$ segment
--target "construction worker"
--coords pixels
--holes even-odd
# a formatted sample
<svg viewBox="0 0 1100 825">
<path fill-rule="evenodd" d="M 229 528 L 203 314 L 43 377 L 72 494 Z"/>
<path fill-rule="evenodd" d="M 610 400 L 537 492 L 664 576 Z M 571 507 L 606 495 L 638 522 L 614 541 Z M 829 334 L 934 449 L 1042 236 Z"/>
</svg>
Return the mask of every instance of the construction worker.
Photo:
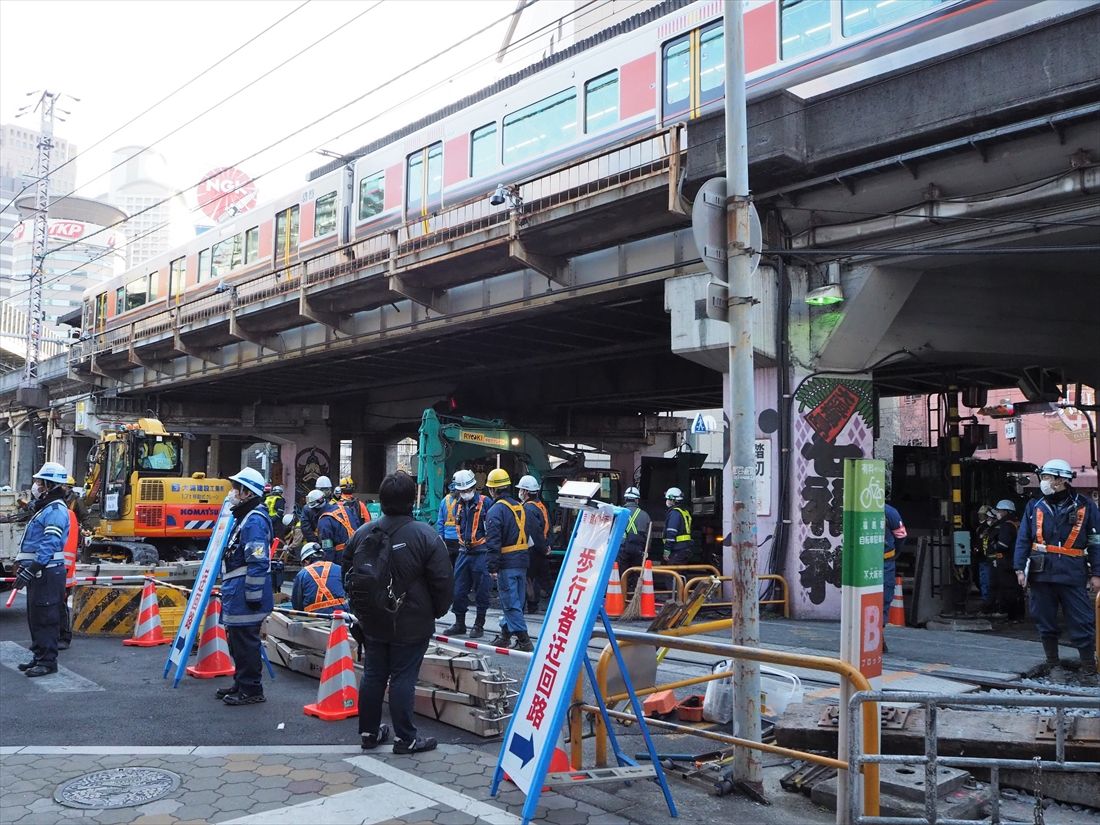
<svg viewBox="0 0 1100 825">
<path fill-rule="evenodd" d="M 1022 591 L 1016 580 L 1012 564 L 1018 525 L 1015 502 L 1002 498 L 991 510 L 993 517 L 992 528 L 988 534 L 985 550 L 991 569 L 989 611 L 995 614 L 1003 613 L 1010 619 L 1018 619 L 1023 617 Z"/>
<path fill-rule="evenodd" d="M 681 489 L 677 487 L 669 487 L 665 494 L 666 514 L 665 518 L 664 547 L 669 565 L 679 565 L 690 564 L 695 553 L 695 545 L 691 534 L 692 518 L 689 512 L 681 506 L 684 497 Z"/>
<path fill-rule="evenodd" d="M 260 629 L 262 623 L 273 607 L 270 548 L 273 539 L 271 522 L 263 505 L 264 478 L 254 469 L 246 467 L 230 478 L 231 490 L 227 497 L 237 526 L 231 535 L 224 554 L 225 570 L 222 579 L 223 622 L 226 627 L 230 653 L 236 666 L 233 685 L 216 691 L 216 696 L 229 706 L 253 704 L 265 701 L 261 682 L 262 672 Z"/>
<path fill-rule="evenodd" d="M 447 636 L 467 634 L 466 617 L 470 590 L 474 591 L 476 614 L 474 625 L 468 634 L 472 640 L 483 636 L 486 616 L 490 600 L 491 579 L 488 573 L 486 551 L 486 517 L 491 504 L 490 498 L 476 491 L 476 477 L 472 471 L 463 468 L 454 474 L 453 483 L 460 500 L 456 510 L 456 521 L 460 550 L 454 569 L 454 592 L 452 608 L 456 618 L 455 623 L 444 631 Z"/>
<path fill-rule="evenodd" d="M 489 643 L 496 647 L 510 648 L 513 634 L 516 638 L 515 650 L 533 652 L 523 611 L 526 587 L 526 574 L 529 562 L 527 511 L 509 494 L 512 483 L 508 472 L 497 467 L 488 473 L 486 484 L 493 501 L 486 517 L 486 547 L 488 572 L 496 582 L 502 610 L 500 633 Z"/>
<path fill-rule="evenodd" d="M 890 504 L 885 502 L 884 507 L 885 528 L 884 533 L 883 568 L 883 596 L 882 625 L 886 627 L 886 622 L 896 587 L 896 551 L 908 534 L 899 511 Z M 884 636 L 881 647 L 884 653 L 889 652 Z"/>
<path fill-rule="evenodd" d="M 326 502 L 331 502 L 335 501 L 335 497 L 333 488 L 333 484 L 331 480 L 328 476 L 319 476 L 315 483 L 315 489 L 322 491 L 324 493 Z"/>
<path fill-rule="evenodd" d="M 1076 473 L 1064 459 L 1050 459 L 1038 471 L 1042 496 L 1028 502 L 1018 528 L 1015 546 L 1014 565 L 1019 585 L 1030 590 L 1029 608 L 1035 619 L 1052 681 L 1065 681 L 1066 675 L 1059 658 L 1058 641 L 1061 631 L 1056 613 L 1060 604 L 1066 621 L 1069 639 L 1080 655 L 1080 682 L 1091 686 L 1097 684 L 1097 666 L 1094 645 L 1096 632 L 1092 601 L 1087 593 L 1086 584 L 1096 593 L 1100 588 L 1100 509 L 1091 498 L 1075 492 L 1070 484 Z"/>
<path fill-rule="evenodd" d="M 371 517 L 365 504 L 354 497 L 354 483 L 349 477 L 341 480 L 340 497 L 333 503 L 323 509 L 317 523 L 317 531 L 326 561 L 333 561 L 339 564 L 344 548 L 354 533 L 362 524 L 370 522 Z"/>
<path fill-rule="evenodd" d="M 296 610 L 326 615 L 331 615 L 335 610 L 348 611 L 348 606 L 342 580 L 340 564 L 323 560 L 322 546 L 315 542 L 309 542 L 302 547 L 299 558 L 302 566 L 294 580 L 291 598 L 292 607 Z"/>
<path fill-rule="evenodd" d="M 286 503 L 282 486 L 277 485 L 273 486 L 267 484 L 268 488 L 264 498 L 264 504 L 272 523 L 274 536 L 281 539 L 285 536 L 282 523 L 282 519 L 285 513 Z"/>
<path fill-rule="evenodd" d="M 453 569 L 456 563 L 460 548 L 458 537 L 456 514 L 459 499 L 452 481 L 449 485 L 447 494 L 442 500 L 437 514 L 436 525 L 437 533 L 446 544 Z"/>
<path fill-rule="evenodd" d="M 66 570 L 65 547 L 75 520 L 64 502 L 64 486 L 68 477 L 67 468 L 56 462 L 46 462 L 34 476 L 37 494 L 34 498 L 34 514 L 24 531 L 16 561 L 18 568 L 14 585 L 15 589 L 27 588 L 27 617 L 31 638 L 32 660 L 17 666 L 28 677 L 38 677 L 57 672 L 57 660 L 61 618 L 61 603 L 65 598 Z"/>
<path fill-rule="evenodd" d="M 319 541 L 319 536 L 317 531 L 319 518 L 328 506 L 327 494 L 324 490 L 314 489 L 307 494 L 305 506 L 302 513 L 301 522 L 301 532 L 306 541 Z"/>
<path fill-rule="evenodd" d="M 550 594 L 549 577 L 550 546 L 548 541 L 549 531 L 549 515 L 546 506 L 540 499 L 541 485 L 532 475 L 524 475 L 517 483 L 517 496 L 525 511 L 529 551 L 529 562 L 526 575 L 526 612 L 534 612 L 538 610 L 542 596 Z"/>
<path fill-rule="evenodd" d="M 631 486 L 625 491 L 623 506 L 631 512 L 617 560 L 620 573 L 632 567 L 637 567 L 643 565 L 647 541 L 651 525 L 651 519 L 647 512 L 640 507 L 640 490 L 635 486 Z"/>
<path fill-rule="evenodd" d="M 75 490 L 75 480 L 70 475 L 64 488 L 64 500 L 71 513 L 70 524 L 71 529 L 66 541 L 65 549 L 66 563 L 66 594 L 61 603 L 61 620 L 58 649 L 65 650 L 71 646 L 72 638 L 71 620 L 68 603 L 69 598 L 75 585 L 76 564 L 82 548 L 84 531 L 91 531 L 93 523 L 90 513 L 82 498 Z"/>
</svg>

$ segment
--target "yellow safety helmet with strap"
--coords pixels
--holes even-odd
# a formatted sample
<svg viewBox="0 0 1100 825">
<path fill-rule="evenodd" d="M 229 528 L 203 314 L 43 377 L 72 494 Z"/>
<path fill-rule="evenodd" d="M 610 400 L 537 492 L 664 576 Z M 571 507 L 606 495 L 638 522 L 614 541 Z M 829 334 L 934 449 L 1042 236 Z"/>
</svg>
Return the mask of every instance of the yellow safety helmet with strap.
<svg viewBox="0 0 1100 825">
<path fill-rule="evenodd" d="M 511 486 L 511 480 L 507 471 L 501 468 L 497 468 L 490 471 L 487 477 L 486 486 L 490 488 L 498 488 Z"/>
</svg>

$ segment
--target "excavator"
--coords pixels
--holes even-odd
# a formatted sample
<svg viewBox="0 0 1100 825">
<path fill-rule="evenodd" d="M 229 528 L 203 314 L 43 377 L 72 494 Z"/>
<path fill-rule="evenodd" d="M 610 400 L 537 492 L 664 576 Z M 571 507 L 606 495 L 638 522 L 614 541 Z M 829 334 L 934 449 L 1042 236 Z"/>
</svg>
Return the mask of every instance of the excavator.
<svg viewBox="0 0 1100 825">
<path fill-rule="evenodd" d="M 201 472 L 187 477 L 182 474 L 182 445 L 188 434 L 168 432 L 156 418 L 140 418 L 135 422 L 104 430 L 89 455 L 89 472 L 85 486 L 84 500 L 98 524 L 84 550 L 83 562 L 98 560 L 146 565 L 199 559 L 216 522 L 221 504 L 229 490 L 229 480 L 208 478 Z"/>
</svg>

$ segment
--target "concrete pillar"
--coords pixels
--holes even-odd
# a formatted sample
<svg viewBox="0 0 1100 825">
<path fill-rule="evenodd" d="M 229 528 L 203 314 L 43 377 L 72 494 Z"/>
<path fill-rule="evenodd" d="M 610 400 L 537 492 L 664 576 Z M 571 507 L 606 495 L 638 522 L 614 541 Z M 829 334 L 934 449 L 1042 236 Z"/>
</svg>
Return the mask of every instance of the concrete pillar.
<svg viewBox="0 0 1100 825">
<path fill-rule="evenodd" d="M 190 475 L 199 471 L 210 476 L 209 463 L 212 439 L 217 436 L 203 435 L 198 435 L 192 440 L 183 440 L 183 463 L 185 474 Z"/>
<path fill-rule="evenodd" d="M 368 477 L 367 456 L 367 445 L 365 435 L 352 436 L 352 445 L 350 474 L 358 486 L 358 490 L 361 492 L 368 488 L 365 486 Z"/>
<path fill-rule="evenodd" d="M 623 490 L 635 484 L 635 471 L 641 467 L 641 452 L 637 450 L 610 452 L 610 468 L 620 471 Z"/>
<path fill-rule="evenodd" d="M 362 437 L 364 465 L 360 490 L 373 494 L 377 493 L 381 482 L 387 471 L 387 462 L 386 447 L 380 438 L 372 438 Z"/>
</svg>

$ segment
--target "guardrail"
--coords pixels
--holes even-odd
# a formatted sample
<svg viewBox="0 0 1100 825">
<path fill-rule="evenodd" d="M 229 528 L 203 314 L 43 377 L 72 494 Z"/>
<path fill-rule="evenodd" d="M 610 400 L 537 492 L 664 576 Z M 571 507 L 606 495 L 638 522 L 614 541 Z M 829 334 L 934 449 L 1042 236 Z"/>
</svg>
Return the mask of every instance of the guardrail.
<svg viewBox="0 0 1100 825">
<path fill-rule="evenodd" d="M 846 799 L 842 800 L 838 793 L 838 806 L 847 805 L 849 825 L 932 825 L 949 822 L 953 825 L 980 825 L 987 822 L 999 823 L 999 770 L 1100 772 L 1100 762 L 1072 762 L 1065 759 L 1067 733 L 1065 709 L 1100 708 L 1100 699 L 1077 696 L 1033 696 L 945 694 L 861 690 L 850 697 L 848 721 L 851 773 L 855 774 L 855 781 L 848 782 Z M 1056 712 L 1055 761 L 1037 757 L 1013 759 L 970 757 L 942 757 L 938 755 L 937 736 L 937 709 L 946 705 L 959 706 L 1055 707 Z M 925 772 L 925 817 L 878 817 L 878 809 L 861 811 L 858 775 L 864 768 L 864 779 L 870 776 L 865 769 L 882 764 L 905 765 L 923 765 Z M 861 715 L 866 720 L 866 709 L 881 701 L 918 704 L 925 706 L 925 754 L 883 755 L 860 750 Z M 990 769 L 991 817 L 980 820 L 940 820 L 937 815 L 937 770 L 940 765 L 964 768 L 980 767 Z M 1037 809 L 1035 822 L 1042 822 Z M 864 726 L 863 737 L 868 734 Z M 864 738 L 864 749 L 868 740 Z"/>
<path fill-rule="evenodd" d="M 733 577 L 720 575 L 720 571 L 712 565 L 663 565 L 651 567 L 654 578 L 655 596 L 659 594 L 670 595 L 685 604 L 696 583 L 714 578 L 724 582 L 731 582 Z M 763 574 L 756 577 L 761 581 L 775 581 L 782 585 L 782 598 L 762 599 L 757 602 L 762 605 L 782 604 L 785 619 L 790 617 L 790 588 L 784 576 L 777 574 Z M 639 576 L 644 569 L 641 567 L 630 567 L 620 575 L 624 594 L 630 593 L 629 578 Z M 658 576 L 672 577 L 673 588 L 657 588 Z M 731 602 L 706 602 L 703 608 L 732 608 Z M 682 573 L 695 571 L 706 571 L 704 575 L 687 579 Z M 1100 610 L 1100 600 L 1097 608 Z"/>
<path fill-rule="evenodd" d="M 615 634 L 621 647 L 629 644 L 668 648 L 835 673 L 857 692 L 870 692 L 870 683 L 856 667 L 837 659 L 753 648 L 734 644 L 682 638 L 731 627 L 733 620 L 722 620 L 656 633 L 648 633 L 616 629 Z M 737 746 L 827 765 L 852 773 L 851 761 L 749 740 L 727 734 L 702 730 L 661 720 L 646 719 L 647 725 Z M 595 713 L 595 762 L 597 768 L 607 766 L 607 733 L 597 706 L 584 703 L 582 686 L 579 682 L 574 692 L 574 707 L 569 719 L 571 751 L 574 769 L 579 769 L 583 761 L 581 713 Z M 607 695 L 607 680 L 613 652 L 609 644 L 601 654 L 596 670 L 596 688 L 604 698 L 609 716 L 622 721 L 638 722 L 635 715 L 612 710 L 613 706 L 627 698 L 626 694 Z M 879 772 L 877 764 L 868 758 L 854 769 L 863 773 L 862 796 L 864 810 L 873 817 L 879 814 Z M 862 705 L 862 753 L 872 756 L 879 753 L 878 705 L 866 700 Z M 639 696 L 727 677 L 728 671 L 653 686 L 634 691 Z M 853 783 L 840 781 L 837 788 L 850 788 Z M 838 802 L 838 822 L 846 814 Z M 598 628 L 593 635 L 604 635 Z"/>
<path fill-rule="evenodd" d="M 784 576 L 777 574 L 763 574 L 756 577 L 761 581 L 775 581 L 782 585 L 782 598 L 760 599 L 757 604 L 763 605 L 782 604 L 784 618 L 790 618 L 789 586 Z M 707 582 L 712 577 L 702 576 L 690 579 L 686 582 L 682 602 L 686 600 L 697 582 Z M 703 605 L 703 609 L 714 608 L 732 608 L 732 603 L 724 601 L 708 601 Z M 726 576 L 716 576 L 721 582 L 731 582 L 734 577 Z"/>
</svg>

